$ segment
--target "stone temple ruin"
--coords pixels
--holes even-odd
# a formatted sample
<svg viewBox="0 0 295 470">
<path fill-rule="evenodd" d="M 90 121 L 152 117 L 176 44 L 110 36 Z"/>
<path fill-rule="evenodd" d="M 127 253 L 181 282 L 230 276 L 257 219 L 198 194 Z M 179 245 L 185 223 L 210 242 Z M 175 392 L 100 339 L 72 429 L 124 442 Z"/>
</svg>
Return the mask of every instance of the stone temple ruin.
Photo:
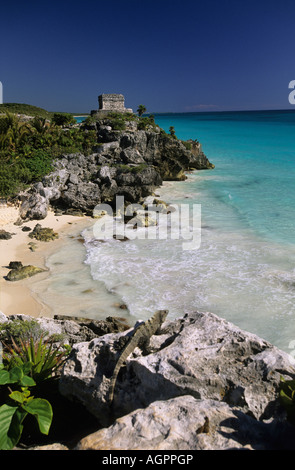
<svg viewBox="0 0 295 470">
<path fill-rule="evenodd" d="M 99 108 L 98 113 L 117 112 L 123 113 L 126 112 L 133 112 L 133 110 L 129 108 L 125 108 L 125 100 L 123 95 L 121 94 L 103 94 L 98 96 Z"/>
</svg>

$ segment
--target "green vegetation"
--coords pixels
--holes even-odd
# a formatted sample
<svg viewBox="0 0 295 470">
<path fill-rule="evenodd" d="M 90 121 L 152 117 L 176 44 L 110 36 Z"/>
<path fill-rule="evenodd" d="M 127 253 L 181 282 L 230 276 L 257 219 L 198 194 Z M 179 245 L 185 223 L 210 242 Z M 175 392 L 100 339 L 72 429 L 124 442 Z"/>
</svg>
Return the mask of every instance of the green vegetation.
<svg viewBox="0 0 295 470">
<path fill-rule="evenodd" d="M 26 341 L 32 338 L 35 340 L 39 339 L 42 335 L 46 333 L 45 331 L 41 329 L 40 324 L 35 320 L 16 320 L 12 322 L 4 322 L 0 324 L 0 341 L 10 345 L 12 344 L 11 341 L 12 337 L 16 344 L 20 344 L 20 341 Z"/>
<path fill-rule="evenodd" d="M 169 131 L 170 135 L 172 138 L 177 139 L 174 126 L 170 126 Z"/>
<path fill-rule="evenodd" d="M 14 367 L 7 371 L 2 363 L 0 366 L 0 385 L 1 391 L 4 396 L 4 403 L 0 408 L 0 420 L 1 424 L 0 431 L 0 450 L 9 450 L 15 447 L 21 437 L 24 425 L 24 420 L 28 414 L 33 415 L 36 419 L 38 423 L 41 434 L 48 434 L 51 426 L 53 414 L 51 405 L 47 400 L 40 398 L 36 398 L 31 395 L 30 388 L 36 385 L 33 379 L 29 376 L 31 365 L 28 361 L 21 367 Z"/>
<path fill-rule="evenodd" d="M 140 117 L 138 125 L 138 130 L 145 130 L 149 127 L 155 128 L 158 127 L 155 123 L 154 119 L 154 115 L 150 115 L 145 117 Z"/>
<path fill-rule="evenodd" d="M 138 107 L 137 111 L 139 116 L 141 117 L 146 111 L 146 107 L 144 105 L 140 104 Z"/>
<path fill-rule="evenodd" d="M 3 346 L 3 362 L 0 366 L 0 450 L 9 450 L 17 445 L 22 435 L 25 419 L 28 414 L 36 418 L 39 430 L 43 434 L 48 435 L 53 419 L 53 407 L 48 400 L 38 396 L 43 385 L 56 380 L 61 366 L 68 355 L 69 347 L 54 347 L 49 338 L 44 342 L 44 333 L 36 321 L 20 321 L 6 322 L 1 325 L 1 340 L 5 339 Z M 28 427 L 32 426 L 32 421 L 26 420 Z"/>
<path fill-rule="evenodd" d="M 76 121 L 74 117 L 71 114 L 67 113 L 54 113 L 52 119 L 52 123 L 55 124 L 59 126 L 68 126 L 76 123 Z"/>
<path fill-rule="evenodd" d="M 35 117 L 35 116 L 42 117 L 46 119 L 51 119 L 53 114 L 53 113 L 45 110 L 45 109 L 30 105 L 26 104 L 12 103 L 3 103 L 5 104 L 0 104 L 0 114 L 12 113 L 13 114 L 18 114 Z"/>
<path fill-rule="evenodd" d="M 183 145 L 184 145 L 187 150 L 191 150 L 192 148 L 192 143 L 187 141 L 181 141 Z"/>
<path fill-rule="evenodd" d="M 0 117 L 0 197 L 3 198 L 15 197 L 19 191 L 24 189 L 31 184 L 38 181 L 52 170 L 52 162 L 65 154 L 80 152 L 87 154 L 91 153 L 93 146 L 96 142 L 96 135 L 95 131 L 85 131 L 83 125 L 76 127 L 72 127 L 73 119 L 71 115 L 63 113 L 56 113 L 51 115 L 51 121 L 44 117 L 36 116 L 28 121 L 23 121 L 19 116 L 6 112 L 6 114 Z M 59 126 L 57 122 L 63 122 Z"/>
<path fill-rule="evenodd" d="M 294 425 L 295 423 L 295 380 L 285 380 L 282 376 L 280 386 L 280 394 L 279 392 L 281 402 L 282 404 L 286 410 L 288 418 Z"/>
<path fill-rule="evenodd" d="M 139 173 L 145 169 L 148 168 L 148 165 L 144 163 L 142 163 L 134 166 L 132 166 L 125 164 L 121 164 L 113 165 L 124 173 L 131 173 L 135 174 Z"/>
<path fill-rule="evenodd" d="M 136 115 L 132 113 L 126 112 L 127 113 L 111 112 L 106 113 L 108 114 L 90 116 L 90 117 L 86 119 L 85 124 L 91 124 L 97 121 L 99 122 L 103 122 L 107 125 L 111 126 L 113 130 L 117 130 L 121 131 L 126 129 L 126 123 L 132 121 L 134 121 L 138 119 Z"/>
<path fill-rule="evenodd" d="M 127 112 L 125 113 L 113 112 L 109 112 L 104 114 L 98 115 L 93 115 L 88 117 L 85 121 L 85 125 L 92 125 L 97 122 L 102 123 L 109 126 L 114 130 L 123 131 L 128 128 L 128 123 L 133 122 L 131 121 L 137 122 L 137 130 L 145 130 L 151 127 L 155 129 L 159 127 L 154 120 L 154 115 L 151 115 L 143 117 L 142 116 L 138 117 L 136 114 Z"/>
</svg>

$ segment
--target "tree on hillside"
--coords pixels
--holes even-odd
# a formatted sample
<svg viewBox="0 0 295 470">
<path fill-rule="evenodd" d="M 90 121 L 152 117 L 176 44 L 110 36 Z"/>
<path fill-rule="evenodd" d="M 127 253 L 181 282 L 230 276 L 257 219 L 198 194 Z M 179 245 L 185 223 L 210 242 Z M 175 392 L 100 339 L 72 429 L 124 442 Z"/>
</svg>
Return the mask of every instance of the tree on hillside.
<svg viewBox="0 0 295 470">
<path fill-rule="evenodd" d="M 141 104 L 141 106 L 140 104 L 137 110 L 138 114 L 140 117 L 146 112 L 146 108 L 145 106 Z"/>
<path fill-rule="evenodd" d="M 169 131 L 170 135 L 175 139 L 177 138 L 176 135 L 174 126 L 170 126 Z"/>
<path fill-rule="evenodd" d="M 52 124 L 53 123 L 59 126 L 65 126 L 69 125 L 77 123 L 76 122 L 76 121 L 72 115 L 68 113 L 54 113 L 52 120 Z"/>
</svg>

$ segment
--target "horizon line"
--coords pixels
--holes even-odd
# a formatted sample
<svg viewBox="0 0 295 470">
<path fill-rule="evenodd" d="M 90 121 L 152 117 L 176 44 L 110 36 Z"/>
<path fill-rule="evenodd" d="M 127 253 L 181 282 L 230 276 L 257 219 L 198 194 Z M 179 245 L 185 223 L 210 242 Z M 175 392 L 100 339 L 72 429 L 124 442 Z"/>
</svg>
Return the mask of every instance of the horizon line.
<svg viewBox="0 0 295 470">
<path fill-rule="evenodd" d="M 291 111 L 295 111 L 295 107 L 293 108 L 274 108 L 242 109 L 225 109 L 221 110 L 221 109 L 210 110 L 180 111 L 155 111 L 143 113 L 146 115 L 157 114 L 157 115 L 164 114 L 204 114 L 238 112 L 258 112 Z M 90 115 L 90 111 L 77 113 L 78 112 L 60 111 L 55 110 L 51 111 L 47 109 L 37 105 L 30 105 L 28 106 L 32 106 L 37 107 L 51 113 L 57 112 L 64 113 L 69 113 L 76 116 Z M 10 104 L 28 105 L 28 104 L 27 103 L 7 102 L 2 102 L 2 104 L 0 100 L 0 106 L 4 106 Z"/>
</svg>

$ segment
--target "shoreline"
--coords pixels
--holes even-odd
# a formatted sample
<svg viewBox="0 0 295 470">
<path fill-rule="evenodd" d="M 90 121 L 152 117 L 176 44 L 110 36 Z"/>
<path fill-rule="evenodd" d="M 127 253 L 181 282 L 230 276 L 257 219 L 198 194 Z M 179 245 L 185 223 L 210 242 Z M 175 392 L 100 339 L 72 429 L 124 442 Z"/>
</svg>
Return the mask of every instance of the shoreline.
<svg viewBox="0 0 295 470">
<path fill-rule="evenodd" d="M 49 271 L 44 272 L 23 280 L 15 281 L 7 281 L 5 278 L 9 271 L 8 265 L 12 261 L 21 261 L 23 265 L 33 265 L 47 270 L 46 259 L 57 250 L 61 248 L 69 236 L 75 236 L 93 223 L 93 219 L 89 217 L 82 217 L 67 215 L 55 216 L 53 212 L 49 212 L 46 218 L 41 220 L 32 220 L 25 222 L 20 226 L 14 224 L 19 216 L 17 207 L 10 206 L 0 207 L 0 230 L 4 230 L 12 234 L 12 238 L 8 240 L 0 240 L 1 247 L 0 264 L 0 272 L 1 276 L 0 287 L 0 311 L 7 316 L 17 314 L 23 314 L 35 317 L 42 317 L 40 316 L 52 317 L 54 313 L 51 308 L 43 303 L 33 291 L 33 286 L 37 276 L 38 280 L 45 279 L 51 275 Z M 26 226 L 33 229 L 38 222 L 43 227 L 50 227 L 59 234 L 59 238 L 48 242 L 42 242 L 28 237 L 29 232 L 22 231 L 22 227 Z M 31 251 L 27 244 L 32 241 L 37 244 L 36 251 Z"/>
</svg>

